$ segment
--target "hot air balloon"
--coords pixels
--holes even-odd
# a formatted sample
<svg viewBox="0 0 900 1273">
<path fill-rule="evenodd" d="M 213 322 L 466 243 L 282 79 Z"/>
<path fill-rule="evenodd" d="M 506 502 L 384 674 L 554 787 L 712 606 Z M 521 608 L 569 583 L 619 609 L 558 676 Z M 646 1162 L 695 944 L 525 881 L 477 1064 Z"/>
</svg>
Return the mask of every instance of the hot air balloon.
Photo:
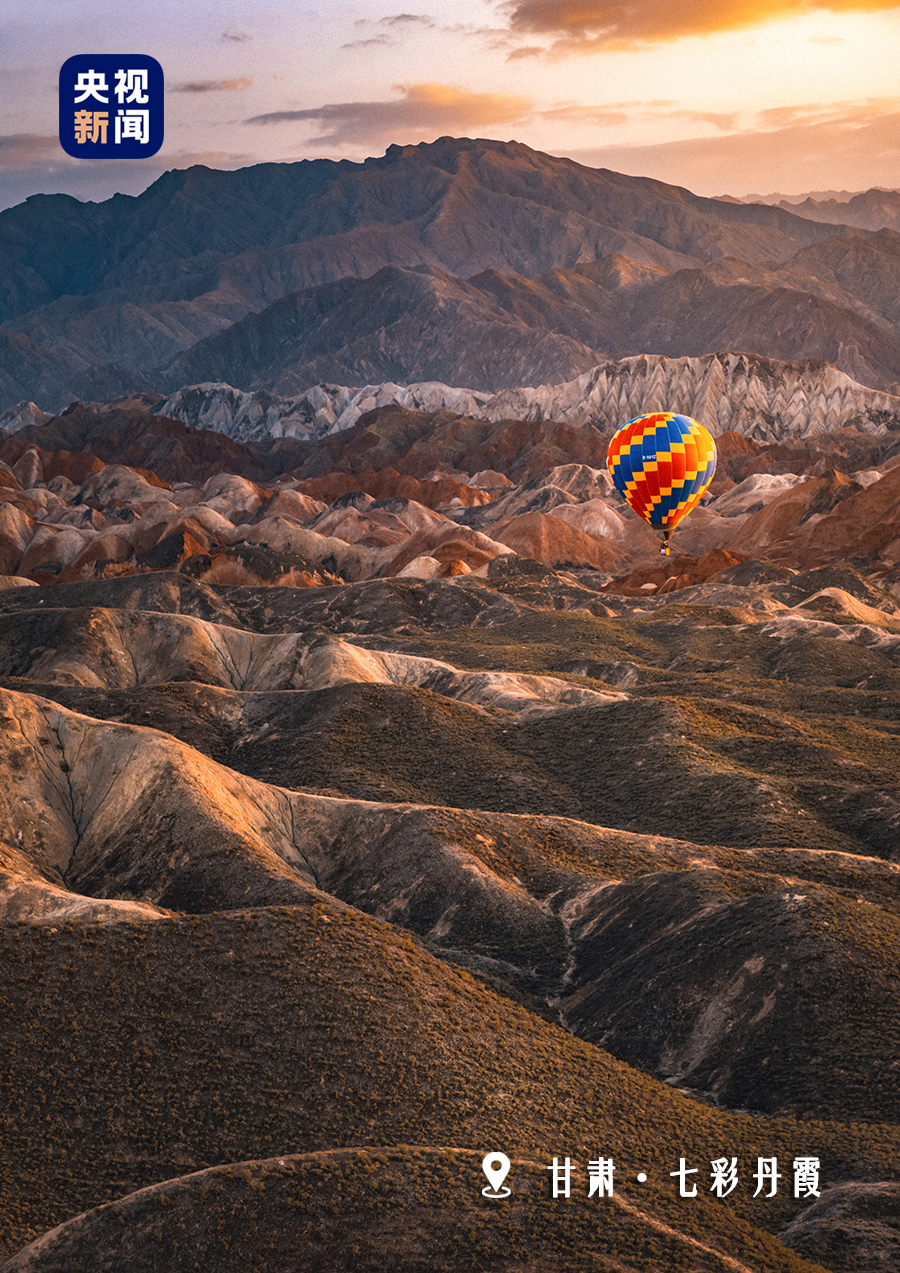
<svg viewBox="0 0 900 1273">
<path fill-rule="evenodd" d="M 712 436 L 702 425 L 686 416 L 665 411 L 641 416 L 628 422 L 615 433 L 608 447 L 607 465 L 615 485 L 630 507 L 654 528 L 662 531 L 661 554 L 669 555 L 669 537 L 682 519 L 696 507 L 712 480 L 716 470 L 716 448 Z"/>
</svg>

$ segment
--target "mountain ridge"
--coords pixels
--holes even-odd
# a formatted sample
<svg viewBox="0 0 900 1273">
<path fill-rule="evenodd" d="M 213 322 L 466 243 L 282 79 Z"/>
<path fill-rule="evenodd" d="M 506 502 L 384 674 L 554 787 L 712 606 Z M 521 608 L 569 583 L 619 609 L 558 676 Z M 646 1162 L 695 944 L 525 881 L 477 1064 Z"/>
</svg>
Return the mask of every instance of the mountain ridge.
<svg viewBox="0 0 900 1273">
<path fill-rule="evenodd" d="M 303 394 L 284 398 L 262 391 L 243 393 L 226 384 L 187 385 L 152 409 L 197 428 L 213 428 L 244 442 L 267 437 L 318 438 L 354 427 L 366 411 L 395 404 L 406 409 L 430 411 L 447 410 L 486 420 L 558 421 L 580 426 L 591 424 L 609 432 L 642 413 L 657 410 L 679 410 L 704 424 L 716 436 L 727 430 L 768 442 L 805 437 L 850 425 L 875 433 L 900 424 L 900 397 L 864 388 L 825 362 L 786 362 L 738 353 L 717 353 L 694 359 L 641 355 L 608 361 L 563 384 L 515 388 L 491 394 L 430 382 L 403 386 L 390 383 L 357 388 L 321 384 Z M 31 425 L 31 418 L 23 408 L 22 419 Z"/>
<path fill-rule="evenodd" d="M 432 267 L 385 267 L 367 280 L 346 280 L 292 294 L 204 339 L 152 374 L 158 387 L 171 390 L 190 383 L 222 380 L 281 394 L 303 391 L 318 382 L 439 381 L 492 392 L 522 384 L 567 380 L 594 365 L 600 356 L 619 357 L 645 352 L 678 357 L 741 350 L 776 358 L 818 358 L 873 388 L 894 392 L 900 389 L 900 235 L 884 230 L 864 241 L 831 239 L 799 253 L 780 268 L 755 266 L 728 257 L 708 268 L 668 271 L 616 255 L 531 279 L 489 270 L 463 281 Z"/>
<path fill-rule="evenodd" d="M 431 144 L 389 148 L 385 156 L 361 162 L 319 160 L 290 165 L 262 165 L 232 173 L 200 168 L 168 172 L 138 197 L 117 196 L 101 205 L 83 205 L 67 196 L 36 196 L 0 215 L 0 396 L 8 402 L 52 396 L 55 410 L 74 397 L 102 398 L 155 387 L 150 374 L 195 345 L 290 294 L 350 278 L 365 281 L 384 267 L 431 268 L 464 280 L 488 271 L 530 279 L 558 269 L 569 270 L 614 253 L 669 271 L 704 268 L 725 257 L 757 265 L 785 260 L 826 238 L 866 234 L 852 227 L 824 225 L 771 206 L 723 203 L 658 181 L 591 169 L 535 151 L 519 143 L 443 138 Z"/>
</svg>

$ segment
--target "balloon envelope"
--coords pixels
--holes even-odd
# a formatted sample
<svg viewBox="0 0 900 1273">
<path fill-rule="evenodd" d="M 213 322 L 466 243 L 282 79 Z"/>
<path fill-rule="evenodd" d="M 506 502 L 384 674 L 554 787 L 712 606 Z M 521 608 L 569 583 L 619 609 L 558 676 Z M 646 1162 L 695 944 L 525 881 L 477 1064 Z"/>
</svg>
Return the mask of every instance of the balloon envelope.
<svg viewBox="0 0 900 1273">
<path fill-rule="evenodd" d="M 716 448 L 712 436 L 702 425 L 687 416 L 671 413 L 654 413 L 639 417 L 625 424 L 613 437 L 608 448 L 607 465 L 616 487 L 630 506 L 654 528 L 670 532 L 699 502 L 714 476 L 716 467 Z"/>
</svg>

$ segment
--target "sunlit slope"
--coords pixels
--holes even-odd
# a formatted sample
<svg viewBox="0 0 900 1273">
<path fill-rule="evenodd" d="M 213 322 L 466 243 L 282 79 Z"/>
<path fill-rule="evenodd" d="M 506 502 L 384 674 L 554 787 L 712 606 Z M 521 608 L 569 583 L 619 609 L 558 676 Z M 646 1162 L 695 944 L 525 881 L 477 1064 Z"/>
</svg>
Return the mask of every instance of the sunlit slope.
<svg viewBox="0 0 900 1273">
<path fill-rule="evenodd" d="M 283 789 L 237 773 L 161 731 L 96 720 L 32 695 L 0 691 L 0 753 L 9 781 L 0 801 L 0 908 L 8 921 L 41 916 L 47 921 L 155 914 L 161 907 L 194 914 L 333 899 L 414 931 L 441 955 L 545 1016 L 561 1007 L 567 1028 L 662 1077 L 709 1092 L 726 1105 L 782 1113 L 895 1120 L 900 1116 L 893 1073 L 900 1019 L 894 991 L 900 935 L 895 889 L 900 868 L 870 856 L 786 848 L 759 855 L 557 818 L 350 799 Z"/>
</svg>

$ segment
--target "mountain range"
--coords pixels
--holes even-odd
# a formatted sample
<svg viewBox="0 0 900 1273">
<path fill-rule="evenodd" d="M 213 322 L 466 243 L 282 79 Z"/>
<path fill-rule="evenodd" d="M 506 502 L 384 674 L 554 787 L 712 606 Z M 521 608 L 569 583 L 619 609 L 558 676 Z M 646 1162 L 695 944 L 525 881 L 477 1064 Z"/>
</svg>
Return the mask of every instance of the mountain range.
<svg viewBox="0 0 900 1273">
<path fill-rule="evenodd" d="M 224 380 L 243 389 L 295 393 L 326 379 L 343 384 L 436 380 L 484 391 L 572 379 L 605 357 L 649 353 L 679 357 L 733 350 L 783 359 L 822 358 L 869 387 L 890 390 L 900 381 L 899 240 L 895 230 L 826 223 L 782 208 L 705 198 L 660 182 L 583 167 L 512 142 L 443 138 L 433 143 L 389 148 L 384 157 L 357 163 L 322 160 L 221 172 L 198 167 L 167 173 L 142 194 L 87 206 L 65 195 L 35 196 L 0 214 L 0 401 L 33 400 L 56 412 L 74 398 L 93 400 L 141 390 L 171 392 L 189 383 Z"/>
<path fill-rule="evenodd" d="M 779 200 L 778 206 L 808 218 L 833 224 L 850 225 L 863 229 L 878 230 L 883 228 L 900 229 L 900 191 L 876 188 L 863 192 L 858 192 L 842 199 L 812 195 L 795 201 Z"/>
</svg>

